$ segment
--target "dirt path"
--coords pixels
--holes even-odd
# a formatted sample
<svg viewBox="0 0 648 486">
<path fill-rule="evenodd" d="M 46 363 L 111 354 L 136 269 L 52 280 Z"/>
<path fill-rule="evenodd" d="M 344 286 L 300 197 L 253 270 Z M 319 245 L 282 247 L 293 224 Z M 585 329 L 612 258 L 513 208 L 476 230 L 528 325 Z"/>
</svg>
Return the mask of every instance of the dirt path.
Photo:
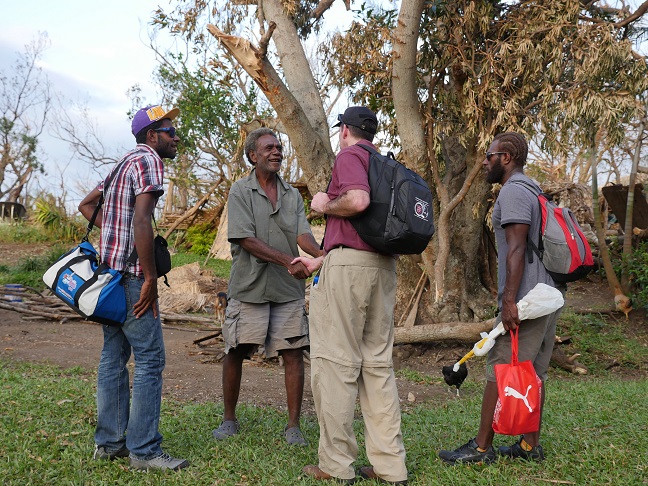
<svg viewBox="0 0 648 486">
<path fill-rule="evenodd" d="M 63 323 L 41 320 L 27 320 L 19 313 L 0 309 L 0 358 L 13 360 L 50 363 L 65 368 L 77 366 L 92 370 L 97 367 L 102 345 L 102 331 L 99 325 L 78 321 Z M 222 364 L 216 359 L 224 347 L 220 341 L 206 341 L 207 346 L 199 347 L 192 342 L 210 333 L 173 327 L 164 329 L 167 362 L 164 374 L 164 395 L 185 401 L 208 402 L 222 402 L 221 376 Z M 241 402 L 285 409 L 285 399 L 283 367 L 276 360 L 264 361 L 259 359 L 246 362 L 244 366 Z M 416 403 L 455 396 L 443 385 L 425 385 L 398 378 L 400 398 L 406 406 L 413 398 Z M 422 356 L 410 356 L 401 361 L 396 356 L 396 361 L 426 372 L 438 374 L 441 381 L 438 352 L 431 352 Z M 306 383 L 303 408 L 305 413 L 314 413 L 310 385 L 310 366 L 306 365 Z"/>
<path fill-rule="evenodd" d="M 0 309 L 0 358 L 23 361 L 44 362 L 66 368 L 77 366 L 91 370 L 97 369 L 102 345 L 102 333 L 100 325 L 78 321 L 62 323 L 54 321 L 27 319 L 17 312 Z M 163 395 L 185 401 L 222 403 L 221 373 L 223 364 L 217 359 L 223 349 L 222 340 L 205 341 L 206 346 L 197 346 L 192 342 L 211 332 L 173 326 L 164 328 L 167 362 L 164 374 Z M 444 383 L 441 374 L 441 367 L 454 362 L 470 348 L 466 345 L 451 346 L 430 344 L 421 346 L 400 346 L 395 348 L 394 357 L 395 369 L 408 368 L 432 377 L 431 384 L 416 383 L 401 377 L 396 378 L 403 409 L 411 404 L 452 399 L 456 396 Z M 285 409 L 285 397 L 283 367 L 275 360 L 266 361 L 259 359 L 245 363 L 240 401 L 247 403 Z M 584 311 L 595 312 L 610 308 L 611 296 L 605 283 L 598 278 L 571 284 L 566 305 Z M 36 256 L 47 250 L 47 245 L 25 245 L 0 243 L 0 264 L 9 264 L 28 256 Z M 310 367 L 307 363 L 303 409 L 305 413 L 314 413 L 310 383 Z M 483 360 L 474 359 L 470 364 L 472 380 L 481 380 L 483 373 Z M 631 313 L 629 329 L 644 327 L 645 311 Z M 461 390 L 464 395 L 479 391 Z"/>
</svg>

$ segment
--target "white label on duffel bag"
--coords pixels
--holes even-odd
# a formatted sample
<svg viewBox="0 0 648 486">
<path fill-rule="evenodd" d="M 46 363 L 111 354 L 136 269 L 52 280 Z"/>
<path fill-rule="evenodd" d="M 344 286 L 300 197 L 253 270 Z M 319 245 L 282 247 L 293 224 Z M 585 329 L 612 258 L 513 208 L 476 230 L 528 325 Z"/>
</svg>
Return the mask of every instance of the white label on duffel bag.
<svg viewBox="0 0 648 486">
<path fill-rule="evenodd" d="M 51 266 L 45 273 L 43 276 L 43 281 L 48 287 L 52 288 L 55 280 L 61 268 L 67 265 L 69 261 L 73 259 L 82 255 L 81 249 L 77 248 L 77 249 Z"/>
<path fill-rule="evenodd" d="M 98 276 L 97 280 L 94 284 L 87 288 L 79 298 L 78 302 L 78 306 L 81 312 L 82 312 L 89 316 L 94 314 L 99 300 L 101 296 L 101 292 L 113 278 L 113 275 L 107 272 Z"/>
</svg>

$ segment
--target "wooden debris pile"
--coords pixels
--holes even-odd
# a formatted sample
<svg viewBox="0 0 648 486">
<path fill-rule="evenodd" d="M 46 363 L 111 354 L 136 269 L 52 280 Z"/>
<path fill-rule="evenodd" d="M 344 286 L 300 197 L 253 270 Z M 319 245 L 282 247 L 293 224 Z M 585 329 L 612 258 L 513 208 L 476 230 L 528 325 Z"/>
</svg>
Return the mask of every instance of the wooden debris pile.
<svg viewBox="0 0 648 486">
<path fill-rule="evenodd" d="M 24 320 L 53 320 L 62 323 L 72 320 L 85 321 L 85 319 L 48 290 L 41 292 L 33 288 L 16 284 L 10 284 L 0 287 L 0 309 L 10 310 L 22 314 Z M 220 330 L 220 326 L 217 326 L 215 317 L 211 315 L 202 316 L 190 314 L 186 314 L 165 310 L 160 307 L 160 315 L 163 324 L 182 322 L 196 324 L 213 331 Z M 91 321 L 86 321 L 91 324 L 97 324 Z"/>
<path fill-rule="evenodd" d="M 158 285 L 160 310 L 164 313 L 213 312 L 217 302 L 217 293 L 222 292 L 227 292 L 227 280 L 216 277 L 208 269 L 201 269 L 199 263 L 195 262 L 172 269 L 167 275 L 170 287 L 168 287 L 160 281 Z"/>
</svg>

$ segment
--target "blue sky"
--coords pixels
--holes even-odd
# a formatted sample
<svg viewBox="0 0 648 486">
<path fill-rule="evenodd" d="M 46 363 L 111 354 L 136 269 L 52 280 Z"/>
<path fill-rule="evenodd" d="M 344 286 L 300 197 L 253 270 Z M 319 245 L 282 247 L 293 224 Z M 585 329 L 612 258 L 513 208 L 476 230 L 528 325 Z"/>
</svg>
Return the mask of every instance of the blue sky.
<svg viewBox="0 0 648 486">
<path fill-rule="evenodd" d="M 131 106 L 126 91 L 135 84 L 139 84 L 147 101 L 156 102 L 159 95 L 151 80 L 156 60 L 153 51 L 148 48 L 148 26 L 150 15 L 158 4 L 135 0 L 113 0 L 101 2 L 70 0 L 55 2 L 48 0 L 5 1 L 0 18 L 0 69 L 4 70 L 14 62 L 18 53 L 24 52 L 24 46 L 37 38 L 39 32 L 47 32 L 51 44 L 44 54 L 40 66 L 47 75 L 54 91 L 63 95 L 66 99 L 86 102 L 104 144 L 119 153 L 133 144 L 127 112 Z M 97 179 L 89 169 L 71 159 L 70 148 L 46 134 L 41 141 L 48 176 L 40 176 L 39 185 L 46 187 L 60 185 L 60 166 L 76 165 L 65 170 L 65 178 L 71 182 L 68 188 L 75 199 L 83 196 L 82 188 Z"/>
</svg>

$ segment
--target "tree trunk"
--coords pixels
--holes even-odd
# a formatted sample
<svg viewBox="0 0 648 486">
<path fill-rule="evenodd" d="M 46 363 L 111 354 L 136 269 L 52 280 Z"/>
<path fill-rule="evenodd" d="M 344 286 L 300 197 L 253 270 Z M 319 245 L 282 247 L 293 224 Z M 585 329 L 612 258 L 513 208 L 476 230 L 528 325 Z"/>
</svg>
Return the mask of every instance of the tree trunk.
<svg viewBox="0 0 648 486">
<path fill-rule="evenodd" d="M 420 172 L 427 164 L 426 149 L 423 119 L 420 110 L 420 103 L 418 97 L 417 68 L 417 42 L 419 35 L 419 28 L 425 0 L 404 0 L 401 5 L 398 22 L 394 32 L 393 51 L 392 84 L 392 92 L 395 114 L 395 120 L 402 145 L 401 160 L 408 166 Z"/>
<path fill-rule="evenodd" d="M 287 87 L 262 52 L 245 39 L 225 34 L 213 25 L 208 25 L 208 31 L 215 36 L 252 78 L 264 93 L 283 122 L 292 146 L 295 150 L 309 187 L 311 194 L 324 189 L 328 181 L 334 155 L 328 138 L 321 138 L 313 127 L 323 125 L 328 127 L 326 117 L 311 123 L 299 101 Z M 311 82 L 304 81 L 305 78 L 312 78 L 311 70 L 299 73 L 299 79 L 286 79 L 292 89 L 299 93 L 298 87 L 305 83 L 311 87 Z M 288 64 L 300 57 L 298 53 L 290 53 L 283 62 Z M 282 68 L 287 69 L 285 63 Z M 288 72 L 296 72 L 289 69 Z M 314 112 L 309 115 L 315 116 Z"/>
<path fill-rule="evenodd" d="M 643 117 L 639 126 L 633 157 L 631 172 L 629 179 L 624 234 L 623 248 L 622 252 L 623 256 L 622 263 L 623 261 L 621 284 L 623 289 L 627 294 L 629 287 L 628 276 L 626 266 L 627 262 L 631 255 L 632 251 L 632 237 L 635 187 L 637 175 L 637 170 L 639 163 L 641 153 L 642 141 L 645 124 L 645 120 Z"/>
<path fill-rule="evenodd" d="M 263 11 L 268 22 L 273 22 L 278 26 L 272 36 L 280 58 L 283 72 L 290 91 L 299 102 L 301 108 L 310 122 L 309 125 L 321 140 L 329 140 L 329 129 L 320 94 L 314 78 L 311 74 L 311 68 L 299 38 L 295 24 L 284 12 L 281 0 L 263 0 Z M 332 167 L 332 158 L 329 163 Z"/>
<path fill-rule="evenodd" d="M 423 260 L 429 274 L 433 276 L 436 291 L 433 302 L 428 302 L 428 312 L 433 320 L 442 322 L 483 320 L 491 313 L 495 301 L 491 292 L 490 281 L 484 282 L 479 274 L 490 271 L 483 268 L 485 261 L 482 256 L 483 247 L 482 243 L 483 223 L 489 208 L 488 202 L 489 186 L 481 177 L 477 177 L 482 167 L 475 152 L 468 152 L 457 139 L 448 137 L 444 140 L 442 156 L 445 168 L 444 173 L 435 175 L 438 179 L 436 185 L 439 201 L 437 231 L 434 244 L 429 246 L 423 254 Z"/>
<path fill-rule="evenodd" d="M 227 202 L 226 202 L 222 212 L 216 236 L 205 261 L 205 265 L 210 257 L 217 259 L 227 260 L 231 260 L 230 245 L 228 241 L 228 211 Z"/>
<path fill-rule="evenodd" d="M 485 321 L 477 322 L 450 322 L 419 325 L 410 328 L 400 327 L 395 328 L 394 344 L 407 344 L 440 341 L 455 341 L 469 343 L 477 342 L 480 338 L 480 333 L 492 330 L 495 320 L 494 318 Z"/>
<path fill-rule="evenodd" d="M 592 174 L 592 192 L 593 198 L 594 220 L 595 228 L 598 240 L 599 254 L 604 266 L 607 281 L 615 296 L 623 293 L 619 282 L 614 271 L 611 261 L 608 248 L 605 239 L 605 222 L 601 216 L 599 201 L 597 174 L 597 157 L 595 145 L 593 143 L 590 148 L 590 155 Z"/>
<path fill-rule="evenodd" d="M 19 175 L 18 179 L 14 185 L 14 187 L 10 190 L 6 200 L 9 202 L 18 202 L 22 192 L 24 188 L 31 178 L 33 171 L 33 167 L 29 165 L 23 173 Z"/>
</svg>

